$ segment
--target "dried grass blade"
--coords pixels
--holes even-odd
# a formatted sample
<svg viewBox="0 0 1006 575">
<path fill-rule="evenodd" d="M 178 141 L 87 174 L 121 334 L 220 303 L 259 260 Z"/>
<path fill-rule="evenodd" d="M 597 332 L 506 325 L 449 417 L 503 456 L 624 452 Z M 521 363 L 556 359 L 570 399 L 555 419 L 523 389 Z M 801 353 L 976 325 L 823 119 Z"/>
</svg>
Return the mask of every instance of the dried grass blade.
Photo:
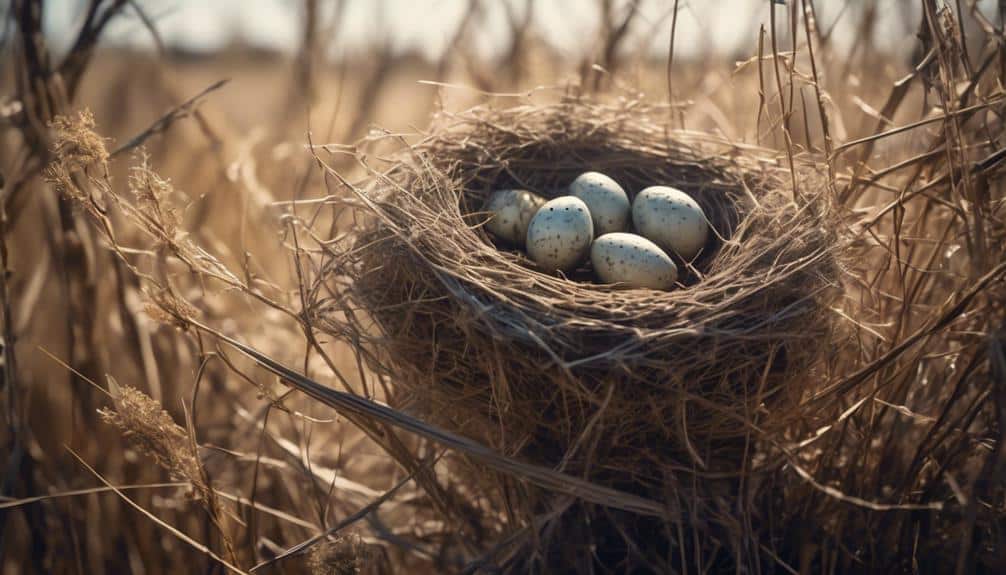
<svg viewBox="0 0 1006 575">
<path fill-rule="evenodd" d="M 593 503 L 644 515 L 669 518 L 670 511 L 658 502 L 603 486 L 540 466 L 524 463 L 502 455 L 481 444 L 433 426 L 413 417 L 371 400 L 327 387 L 294 371 L 253 348 L 200 323 L 190 320 L 194 326 L 219 338 L 306 395 L 337 410 L 377 420 L 411 432 L 463 453 L 469 457 L 500 472 L 520 477 L 544 488 L 568 494 Z"/>
<path fill-rule="evenodd" d="M 352 514 L 343 519 L 333 526 L 318 534 L 290 548 L 269 560 L 261 562 L 250 569 L 252 574 L 262 568 L 276 563 L 288 557 L 301 554 L 314 545 L 366 516 L 391 498 L 403 487 L 413 479 L 414 475 L 410 473 L 389 490 Z"/>
<path fill-rule="evenodd" d="M 211 558 L 231 571 L 243 575 L 248 575 L 248 572 L 232 564 L 218 555 L 206 546 L 193 539 L 181 531 L 162 520 L 149 511 L 130 499 L 118 488 L 110 483 L 73 450 L 66 446 L 69 453 L 100 481 L 122 498 L 125 502 L 187 544 Z"/>
</svg>

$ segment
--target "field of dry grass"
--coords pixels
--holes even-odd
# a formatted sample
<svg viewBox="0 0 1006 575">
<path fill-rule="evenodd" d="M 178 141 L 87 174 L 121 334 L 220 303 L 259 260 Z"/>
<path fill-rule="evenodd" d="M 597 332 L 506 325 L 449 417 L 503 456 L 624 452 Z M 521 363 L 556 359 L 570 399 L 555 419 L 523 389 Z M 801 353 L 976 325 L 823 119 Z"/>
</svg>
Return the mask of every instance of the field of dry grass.
<svg viewBox="0 0 1006 575">
<path fill-rule="evenodd" d="M 289 56 L 234 46 L 215 54 L 153 53 L 101 44 L 103 20 L 141 3 L 97 0 L 69 56 L 50 54 L 37 15 L 43 0 L 13 0 L 6 14 L 0 69 L 0 343 L 2 347 L 0 459 L 0 567 L 3 573 L 244 573 L 329 573 L 554 572 L 560 568 L 542 543 L 555 535 L 546 525 L 582 493 L 558 479 L 530 519 L 502 495 L 532 476 L 486 469 L 472 453 L 396 424 L 396 417 L 423 417 L 425 406 L 403 394 L 392 376 L 377 371 L 359 333 L 339 330 L 356 311 L 338 251 L 366 216 L 353 192 L 399 162 L 404 145 L 426 142 L 432 115 L 582 101 L 661 109 L 669 129 L 704 133 L 736 143 L 735 155 L 752 146 L 771 170 L 810 165 L 821 176 L 814 188 L 795 192 L 830 205 L 840 275 L 828 306 L 827 340 L 794 387 L 793 419 L 773 431 L 767 406 L 744 422 L 752 429 L 738 484 L 654 530 L 660 557 L 619 542 L 617 561 L 599 552 L 583 564 L 596 571 L 831 573 L 884 571 L 969 573 L 1006 571 L 1006 277 L 1005 4 L 912 1 L 917 48 L 910 54 L 888 52 L 874 44 L 877 1 L 862 2 L 842 16 L 860 36 L 850 52 L 838 46 L 814 17 L 815 1 L 791 0 L 763 23 L 759 42 L 737 58 L 653 56 L 627 43 L 619 31 L 642 24 L 631 8 L 583 2 L 608 17 L 577 59 L 556 51 L 534 22 L 513 18 L 509 50 L 489 62 L 467 50 L 480 20 L 464 18 L 442 62 L 381 46 L 327 61 L 317 37 L 328 23 L 305 25 L 302 50 Z M 693 484 L 721 479 L 688 458 L 668 464 L 667 507 Z M 309 393 L 314 382 L 394 409 L 387 419 Z M 560 461 L 528 461 L 519 445 L 499 456 L 561 472 Z M 611 531 L 639 529 L 633 517 Z"/>
</svg>

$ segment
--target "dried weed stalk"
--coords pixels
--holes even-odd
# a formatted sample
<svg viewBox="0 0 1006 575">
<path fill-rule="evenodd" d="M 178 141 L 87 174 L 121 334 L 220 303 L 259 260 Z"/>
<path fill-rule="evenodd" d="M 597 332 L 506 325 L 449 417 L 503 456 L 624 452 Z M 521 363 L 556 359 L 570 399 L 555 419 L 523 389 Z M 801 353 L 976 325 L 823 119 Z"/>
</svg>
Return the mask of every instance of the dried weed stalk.
<svg viewBox="0 0 1006 575">
<path fill-rule="evenodd" d="M 227 534 L 223 520 L 225 511 L 213 488 L 199 459 L 196 441 L 189 431 L 177 424 L 158 402 L 131 386 L 119 386 L 109 379 L 115 409 L 105 408 L 99 411 L 103 420 L 119 428 L 135 449 L 151 458 L 158 465 L 169 473 L 172 479 L 187 482 L 191 487 L 193 496 L 203 507 L 224 538 L 224 543 L 232 561 L 236 561 L 232 542 Z"/>
<path fill-rule="evenodd" d="M 153 459 L 156 464 L 168 471 L 173 480 L 186 481 L 191 485 L 196 498 L 206 505 L 216 505 L 212 490 L 205 480 L 197 456 L 191 449 L 191 440 L 185 429 L 176 423 L 160 404 L 142 392 L 130 386 L 116 386 L 118 391 L 113 393 L 114 408 L 102 408 L 99 413 L 104 421 L 119 428 L 135 449 Z"/>
</svg>

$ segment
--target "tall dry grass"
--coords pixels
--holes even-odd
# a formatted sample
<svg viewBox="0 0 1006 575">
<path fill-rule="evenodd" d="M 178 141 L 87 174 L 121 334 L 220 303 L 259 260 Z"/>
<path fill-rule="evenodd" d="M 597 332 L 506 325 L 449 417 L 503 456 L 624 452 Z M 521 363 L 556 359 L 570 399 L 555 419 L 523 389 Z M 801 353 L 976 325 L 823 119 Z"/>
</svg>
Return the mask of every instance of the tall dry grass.
<svg viewBox="0 0 1006 575">
<path fill-rule="evenodd" d="M 1006 76 L 1002 6 L 906 1 L 918 41 L 910 60 L 884 51 L 875 44 L 878 2 L 864 2 L 843 14 L 861 34 L 850 53 L 841 52 L 812 0 L 795 0 L 776 8 L 740 61 L 652 59 L 627 43 L 626 29 L 645 26 L 637 12 L 601 2 L 597 47 L 572 60 L 547 45 L 547 31 L 512 10 L 510 48 L 499 61 L 483 62 L 470 48 L 484 6 L 473 0 L 443 61 L 433 63 L 381 44 L 370 54 L 325 61 L 322 37 L 339 31 L 341 7 L 326 20 L 306 19 L 301 53 L 293 59 L 235 49 L 201 61 L 170 51 L 144 55 L 99 46 L 103 27 L 139 3 L 92 0 L 68 56 L 53 55 L 41 31 L 42 0 L 14 0 L 7 11 L 0 118 L 0 251 L 3 342 L 0 560 L 5 572 L 241 572 L 282 557 L 261 572 L 489 572 L 528 557 L 551 515 L 509 533 L 493 530 L 509 507 L 447 469 L 459 446 L 401 431 L 411 406 L 380 414 L 350 400 L 391 398 L 395 382 L 360 369 L 362 348 L 312 324 L 315 314 L 343 312 L 338 289 L 326 294 L 317 263 L 330 240 L 354 228 L 347 187 L 317 166 L 321 159 L 347 183 L 362 179 L 361 152 L 376 166 L 389 150 L 387 132 L 415 142 L 431 111 L 479 104 L 548 103 L 569 95 L 662 101 L 670 90 L 672 127 L 709 132 L 774 149 L 782 167 L 795 160 L 821 162 L 830 174 L 829 192 L 844 212 L 843 297 L 832 311 L 840 327 L 800 406 L 803 416 L 784 444 L 759 446 L 751 467 L 782 457 L 778 472 L 723 496 L 725 506 L 749 509 L 752 523 L 735 525 L 742 547 L 700 548 L 686 527 L 674 526 L 676 553 L 655 568 L 677 571 L 859 572 L 883 570 L 995 572 L 1004 566 L 1006 375 L 1003 80 Z M 345 395 L 291 393 L 291 380 L 303 390 L 320 381 Z M 652 25 L 674 26 L 674 16 Z"/>
</svg>

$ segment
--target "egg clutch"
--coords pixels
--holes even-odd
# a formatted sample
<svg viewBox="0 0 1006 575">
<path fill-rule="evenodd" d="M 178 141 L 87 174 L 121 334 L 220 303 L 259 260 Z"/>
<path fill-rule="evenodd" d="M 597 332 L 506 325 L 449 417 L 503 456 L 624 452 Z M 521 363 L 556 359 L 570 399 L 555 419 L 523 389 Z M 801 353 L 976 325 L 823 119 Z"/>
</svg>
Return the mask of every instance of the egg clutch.
<svg viewBox="0 0 1006 575">
<path fill-rule="evenodd" d="M 577 177 L 568 188 L 569 194 L 549 201 L 527 190 L 498 190 L 491 194 L 483 209 L 489 216 L 485 228 L 497 238 L 515 246 L 524 248 L 527 254 L 542 270 L 570 272 L 589 259 L 599 282 L 632 288 L 671 289 L 678 279 L 678 268 L 670 254 L 688 263 L 698 256 L 707 239 L 709 223 L 700 205 L 688 194 L 669 186 L 651 186 L 640 191 L 631 203 L 625 191 L 615 180 L 599 172 L 586 172 Z"/>
</svg>

